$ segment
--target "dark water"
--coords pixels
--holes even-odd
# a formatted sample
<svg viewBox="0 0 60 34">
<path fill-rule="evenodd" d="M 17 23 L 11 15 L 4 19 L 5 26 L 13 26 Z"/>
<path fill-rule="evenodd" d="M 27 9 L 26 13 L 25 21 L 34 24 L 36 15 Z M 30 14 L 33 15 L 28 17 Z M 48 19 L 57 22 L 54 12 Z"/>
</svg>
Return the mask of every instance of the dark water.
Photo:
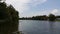
<svg viewBox="0 0 60 34">
<path fill-rule="evenodd" d="M 15 23 L 4 23 L 6 22 L 2 23 L 0 21 L 0 34 L 16 34 L 17 32 L 15 31 L 18 31 L 18 23 L 14 22 Z"/>
<path fill-rule="evenodd" d="M 20 20 L 19 23 L 19 31 L 21 31 L 25 34 L 60 34 L 60 22 L 53 22 L 45 21 L 33 20 Z"/>
</svg>

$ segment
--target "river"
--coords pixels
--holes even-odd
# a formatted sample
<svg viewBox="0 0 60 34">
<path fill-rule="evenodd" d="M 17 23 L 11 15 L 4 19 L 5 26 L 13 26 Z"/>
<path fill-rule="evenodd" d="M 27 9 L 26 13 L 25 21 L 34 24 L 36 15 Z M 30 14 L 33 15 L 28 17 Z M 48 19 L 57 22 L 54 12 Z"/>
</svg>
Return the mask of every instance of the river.
<svg viewBox="0 0 60 34">
<path fill-rule="evenodd" d="M 23 32 L 21 33 L 28 34 L 60 34 L 60 22 L 54 22 L 46 21 L 34 20 L 19 20 L 19 29 L 18 30 Z"/>
</svg>

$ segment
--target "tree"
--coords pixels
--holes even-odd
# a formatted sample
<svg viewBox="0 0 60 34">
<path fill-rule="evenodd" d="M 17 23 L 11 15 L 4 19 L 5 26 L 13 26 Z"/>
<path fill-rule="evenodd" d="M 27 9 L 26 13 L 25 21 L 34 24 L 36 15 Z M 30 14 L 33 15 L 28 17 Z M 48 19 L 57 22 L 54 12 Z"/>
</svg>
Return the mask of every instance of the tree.
<svg viewBox="0 0 60 34">
<path fill-rule="evenodd" d="M 8 13 L 8 18 L 9 16 L 11 20 L 14 21 L 18 20 L 19 15 L 18 17 L 18 11 L 14 10 L 16 9 L 11 5 L 7 7 L 8 10 L 7 15 Z"/>
<path fill-rule="evenodd" d="M 19 30 L 16 30 L 19 28 L 17 27 L 19 22 L 18 21 L 18 13 L 12 5 L 8 6 L 7 5 L 5 2 L 0 2 L 0 33 L 3 34 L 14 34 L 11 32 L 15 32 Z M 2 0 L 0 0 L 0 1 L 1 1 Z M 5 26 L 5 27 L 4 28 L 4 26 Z"/>
<path fill-rule="evenodd" d="M 5 2 L 1 3 L 0 1 L 0 19 L 5 19 L 7 16 L 6 11 L 7 13 L 7 7 L 6 9 L 7 6 Z"/>
<path fill-rule="evenodd" d="M 55 21 L 56 18 L 55 15 L 51 14 L 49 16 L 49 21 Z"/>
<path fill-rule="evenodd" d="M 14 21 L 14 22 L 18 20 L 18 11 L 15 10 L 15 8 L 11 5 L 10 6 L 7 6 L 7 4 L 5 2 L 0 2 L 0 19 L 8 19 L 9 21 L 11 22 L 11 21 Z M 10 20 L 12 20 L 10 21 Z"/>
</svg>

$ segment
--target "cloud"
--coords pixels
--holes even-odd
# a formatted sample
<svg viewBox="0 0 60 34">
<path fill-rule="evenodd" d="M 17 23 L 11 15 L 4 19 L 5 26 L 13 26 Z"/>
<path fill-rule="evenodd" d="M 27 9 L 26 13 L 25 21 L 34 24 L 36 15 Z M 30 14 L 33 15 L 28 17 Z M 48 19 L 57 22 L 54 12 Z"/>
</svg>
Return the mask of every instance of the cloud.
<svg viewBox="0 0 60 34">
<path fill-rule="evenodd" d="M 47 1 L 48 0 L 30 0 L 30 4 L 34 6 L 36 6 L 43 3 Z"/>
<path fill-rule="evenodd" d="M 29 2 L 28 0 L 6 0 L 7 5 L 8 4 L 12 4 L 15 8 L 17 10 L 21 13 L 26 10 L 27 10 L 27 6 L 25 4 Z"/>
<path fill-rule="evenodd" d="M 47 16 L 52 13 L 52 14 L 56 15 L 60 15 L 60 11 L 59 13 L 60 10 L 58 9 L 53 9 L 51 10 L 45 10 L 39 11 L 41 10 L 38 11 L 26 12 L 21 15 L 21 17 L 29 17 L 36 16 L 39 15 L 37 16 L 42 15 L 47 15 Z"/>
<path fill-rule="evenodd" d="M 12 4 L 13 5 L 15 9 L 19 11 L 19 16 L 22 15 L 23 12 L 28 11 L 32 8 L 29 7 L 32 6 L 33 6 L 33 7 L 43 3 L 47 1 L 48 0 L 6 0 L 7 5 L 8 4 Z M 29 4 L 30 6 L 28 6 Z"/>
<path fill-rule="evenodd" d="M 59 10 L 57 9 L 55 9 L 50 12 L 53 14 L 55 14 L 59 12 Z"/>
<path fill-rule="evenodd" d="M 45 10 L 41 11 L 33 11 L 28 13 L 28 12 L 25 13 L 20 16 L 23 17 L 29 17 L 35 16 L 39 15 L 37 16 L 42 15 L 46 15 L 50 14 L 51 11 L 49 10 Z"/>
</svg>

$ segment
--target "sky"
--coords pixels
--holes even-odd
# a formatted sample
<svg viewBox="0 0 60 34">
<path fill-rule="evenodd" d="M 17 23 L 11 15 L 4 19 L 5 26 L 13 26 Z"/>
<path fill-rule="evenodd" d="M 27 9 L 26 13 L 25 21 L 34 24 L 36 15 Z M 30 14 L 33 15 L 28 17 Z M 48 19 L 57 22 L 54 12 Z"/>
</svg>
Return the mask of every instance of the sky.
<svg viewBox="0 0 60 34">
<path fill-rule="evenodd" d="M 9 4 L 13 5 L 13 6 L 19 13 L 19 17 L 30 17 L 38 15 L 49 15 L 51 13 L 55 15 L 60 15 L 60 0 L 8 0 L 4 1 L 9 5 Z"/>
</svg>

